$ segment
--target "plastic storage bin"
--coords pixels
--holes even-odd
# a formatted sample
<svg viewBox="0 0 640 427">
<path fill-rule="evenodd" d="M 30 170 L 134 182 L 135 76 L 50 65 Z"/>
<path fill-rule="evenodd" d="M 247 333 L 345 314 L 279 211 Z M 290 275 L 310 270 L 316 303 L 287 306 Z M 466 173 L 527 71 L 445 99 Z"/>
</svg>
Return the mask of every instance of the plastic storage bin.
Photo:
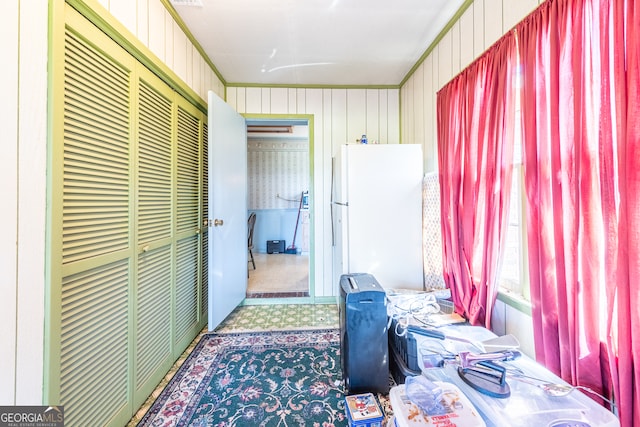
<svg viewBox="0 0 640 427">
<path fill-rule="evenodd" d="M 563 426 L 600 427 L 619 427 L 619 421 L 616 416 L 586 395 L 577 390 L 563 397 L 548 396 L 540 388 L 511 376 L 506 379 L 511 391 L 509 398 L 495 398 L 479 392 L 468 385 L 459 377 L 456 365 L 447 365 L 443 368 L 433 368 L 423 369 L 423 374 L 431 381 L 446 381 L 454 384 L 468 397 L 482 417 L 488 427 L 518 426 L 525 427 L 559 427 Z M 505 364 L 521 370 L 525 375 L 535 378 L 539 378 L 541 382 L 562 383 L 563 381 L 541 365 L 525 355 Z M 462 337 L 473 342 L 477 342 L 496 337 L 491 331 L 481 327 L 465 325 L 457 325 L 440 328 L 445 335 Z M 443 345 L 451 352 L 468 351 L 475 352 L 479 351 L 466 343 L 415 336 L 419 355 L 425 352 L 425 348 Z"/>
<path fill-rule="evenodd" d="M 396 356 L 406 368 L 413 372 L 417 372 L 419 374 L 421 372 L 421 368 L 418 363 L 418 355 L 416 337 L 411 333 L 407 333 L 400 337 L 396 332 L 398 324 L 398 320 L 393 318 L 389 331 L 389 343 L 394 352 L 394 356 Z"/>
<path fill-rule="evenodd" d="M 389 365 L 390 372 L 396 384 L 404 384 L 406 376 L 413 376 L 422 374 L 420 370 L 413 370 L 408 367 L 405 362 L 406 358 L 406 351 L 404 358 L 396 349 L 396 347 L 391 341 L 392 338 L 390 334 L 389 355 L 390 360 Z"/>
<path fill-rule="evenodd" d="M 448 409 L 447 413 L 440 415 L 431 415 L 425 414 L 413 403 L 407 398 L 404 385 L 399 385 L 392 388 L 390 392 L 390 400 L 394 413 L 395 427 L 414 427 L 444 426 L 471 427 L 485 427 L 486 425 L 479 412 L 461 390 L 453 384 L 445 382 L 436 382 L 435 384 L 441 387 L 443 394 L 443 405 Z"/>
</svg>

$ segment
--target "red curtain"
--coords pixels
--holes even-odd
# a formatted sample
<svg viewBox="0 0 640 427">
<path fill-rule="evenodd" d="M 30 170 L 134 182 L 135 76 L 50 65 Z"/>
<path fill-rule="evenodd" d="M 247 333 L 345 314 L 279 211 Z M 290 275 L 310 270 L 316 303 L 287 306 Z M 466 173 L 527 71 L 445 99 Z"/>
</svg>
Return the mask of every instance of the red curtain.
<svg viewBox="0 0 640 427">
<path fill-rule="evenodd" d="M 615 250 L 616 258 L 612 260 L 607 271 L 607 301 L 613 308 L 609 311 L 608 324 L 608 341 L 611 358 L 611 367 L 615 393 L 619 402 L 621 427 L 640 426 L 640 211 L 640 5 L 635 0 L 613 1 L 614 6 L 613 13 L 615 74 L 615 108 L 618 118 L 615 135 L 618 141 L 617 161 L 619 166 L 617 173 L 617 183 L 619 190 L 619 203 L 616 239 L 612 239 L 611 245 Z"/>
<path fill-rule="evenodd" d="M 441 194 L 443 248 L 443 273 L 445 281 L 450 288 L 456 311 L 468 318 L 471 323 L 490 327 L 491 314 L 497 294 L 497 279 L 500 251 L 504 241 L 509 203 L 513 150 L 513 123 L 515 111 L 513 77 L 513 70 L 516 64 L 516 43 L 512 34 L 508 34 L 441 90 L 437 94 L 438 157 Z"/>
<path fill-rule="evenodd" d="M 617 401 L 622 427 L 640 426 L 638 347 L 640 332 L 638 283 L 640 268 L 640 206 L 637 199 L 640 189 L 640 101 L 638 85 L 638 33 L 640 26 L 637 7 L 634 0 L 549 0 L 516 28 L 524 74 L 522 100 L 524 152 L 530 277 L 536 354 L 537 359 L 570 383 L 588 386 L 602 393 L 611 384 Z"/>
</svg>

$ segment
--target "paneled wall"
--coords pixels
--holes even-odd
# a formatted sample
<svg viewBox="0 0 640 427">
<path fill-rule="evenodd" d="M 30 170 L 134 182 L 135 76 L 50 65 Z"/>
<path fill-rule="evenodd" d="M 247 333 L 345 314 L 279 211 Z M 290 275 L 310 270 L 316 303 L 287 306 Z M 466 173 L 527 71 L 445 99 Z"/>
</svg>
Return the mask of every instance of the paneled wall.
<svg viewBox="0 0 640 427">
<path fill-rule="evenodd" d="M 161 0 L 96 0 L 105 8 L 156 56 L 175 73 L 205 101 L 207 97 L 207 90 L 213 90 L 219 97 L 224 98 L 224 85 L 174 19 Z"/>
<path fill-rule="evenodd" d="M 425 172 L 437 170 L 436 131 L 436 94 L 441 88 L 495 42 L 538 6 L 544 0 L 475 0 L 455 23 L 401 88 L 402 141 L 422 143 L 425 155 Z"/>
<path fill-rule="evenodd" d="M 423 143 L 425 157 L 425 172 L 437 171 L 437 149 L 436 94 L 442 87 L 538 6 L 543 0 L 475 0 L 455 23 L 401 88 L 401 118 L 402 140 Z M 492 320 L 494 330 L 499 334 L 512 333 L 520 339 L 523 352 L 533 356 L 532 328 L 531 317 L 501 301 L 497 301 Z"/>
<path fill-rule="evenodd" d="M 42 396 L 45 277 L 45 238 L 47 129 L 46 125 L 47 93 L 47 1 L 12 1 L 3 3 L 0 24 L 2 35 L 0 49 L 3 65 L 0 69 L 0 91 L 2 98 L 0 105 L 0 127 L 2 131 L 2 155 L 0 159 L 0 184 L 3 207 L 0 212 L 0 290 L 2 297 L 0 314 L 0 405 L 40 404 Z"/>
<path fill-rule="evenodd" d="M 228 87 L 226 101 L 240 113 L 289 115 L 302 114 L 313 115 L 313 144 L 312 187 L 310 191 L 313 220 L 313 231 L 314 243 L 313 250 L 315 297 L 333 296 L 335 284 L 332 283 L 332 241 L 330 208 L 332 159 L 341 144 L 354 142 L 366 133 L 370 141 L 377 141 L 381 143 L 399 143 L 399 89 L 351 89 Z"/>
<path fill-rule="evenodd" d="M 5 2 L 0 19 L 3 41 L 0 45 L 0 53 L 4 66 L 0 68 L 0 91 L 3 101 L 0 107 L 0 123 L 3 133 L 0 163 L 0 182 L 3 205 L 0 215 L 0 287 L 3 301 L 0 312 L 0 385 L 0 405 L 37 405 L 43 403 L 43 351 L 45 339 L 44 323 L 46 300 L 46 233 L 47 197 L 56 197 L 47 193 L 48 118 L 47 113 L 48 86 L 48 36 L 50 7 L 59 9 L 64 0 L 44 1 L 22 0 Z M 99 11 L 100 16 L 108 20 L 118 19 L 125 34 L 130 33 L 149 49 L 150 56 L 165 64 L 203 99 L 210 88 L 223 98 L 225 87 L 184 34 L 160 0 L 85 0 L 86 5 Z M 54 12 L 52 19 L 60 25 Z"/>
</svg>

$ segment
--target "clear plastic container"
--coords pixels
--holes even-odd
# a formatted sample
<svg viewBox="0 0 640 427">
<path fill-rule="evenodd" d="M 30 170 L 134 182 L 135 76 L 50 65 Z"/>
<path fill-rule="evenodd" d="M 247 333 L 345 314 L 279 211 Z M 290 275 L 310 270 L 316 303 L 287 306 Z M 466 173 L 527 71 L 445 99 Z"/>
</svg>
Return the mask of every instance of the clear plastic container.
<svg viewBox="0 0 640 427">
<path fill-rule="evenodd" d="M 399 385 L 392 388 L 390 392 L 390 399 L 394 414 L 395 427 L 400 427 L 445 426 L 454 425 L 458 427 L 487 427 L 480 414 L 469 400 L 459 388 L 453 384 L 445 382 L 434 382 L 443 390 L 443 404 L 449 408 L 448 412 L 444 414 L 430 416 L 419 410 L 417 406 L 409 400 L 406 394 L 404 385 Z"/>
<path fill-rule="evenodd" d="M 515 374 L 507 375 L 507 382 L 510 387 L 510 396 L 506 398 L 496 398 L 479 392 L 464 382 L 458 374 L 456 365 L 447 364 L 442 368 L 427 368 L 422 365 L 422 374 L 432 381 L 448 381 L 458 386 L 470 400 L 481 414 L 488 427 L 516 426 L 525 427 L 553 426 L 563 422 L 575 425 L 594 427 L 619 427 L 619 420 L 615 415 L 578 390 L 572 392 L 566 396 L 558 397 L 546 395 L 542 389 L 530 383 L 518 380 Z M 524 355 L 514 360 L 502 364 L 513 370 L 517 368 L 525 375 L 539 379 L 543 382 L 566 384 L 563 380 L 529 357 Z M 458 341 L 442 340 L 418 336 L 416 344 L 420 362 L 424 355 L 432 354 L 439 349 L 453 353 L 464 351 L 479 352 L 476 348 Z M 457 325 L 439 328 L 445 335 L 464 338 L 474 342 L 480 342 L 496 336 L 485 328 L 465 325 Z"/>
</svg>

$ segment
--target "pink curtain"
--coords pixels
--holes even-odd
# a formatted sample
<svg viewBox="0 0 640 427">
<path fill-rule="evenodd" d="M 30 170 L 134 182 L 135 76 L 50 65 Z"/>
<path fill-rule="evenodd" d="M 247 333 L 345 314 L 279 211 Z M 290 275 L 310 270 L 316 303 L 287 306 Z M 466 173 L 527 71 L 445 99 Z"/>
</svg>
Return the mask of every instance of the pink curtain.
<svg viewBox="0 0 640 427">
<path fill-rule="evenodd" d="M 537 359 L 569 382 L 590 387 L 604 393 L 611 384 L 617 402 L 622 426 L 640 425 L 638 346 L 640 333 L 638 284 L 640 251 L 640 122 L 638 78 L 638 11 L 634 0 L 549 0 L 516 28 L 524 72 L 522 100 L 525 172 L 530 277 L 536 352 Z"/>
<path fill-rule="evenodd" d="M 616 258 L 612 259 L 607 271 L 607 300 L 611 307 L 608 314 L 608 342 L 614 391 L 619 403 L 621 427 L 640 426 L 640 217 L 640 5 L 635 0 L 613 1 L 614 6 L 613 13 L 615 74 L 615 107 L 618 119 L 615 136 L 618 142 L 617 160 L 618 166 L 616 181 L 619 192 L 619 206 L 616 239 L 611 239 L 611 247 L 615 250 Z"/>
<path fill-rule="evenodd" d="M 491 314 L 497 293 L 497 278 L 500 252 L 504 241 L 509 203 L 513 150 L 513 123 L 515 110 L 512 72 L 516 63 L 516 43 L 512 34 L 508 34 L 441 90 L 437 94 L 438 157 L 441 192 L 443 250 L 443 276 L 451 291 L 456 311 L 468 318 L 471 323 L 490 327 Z"/>
</svg>

